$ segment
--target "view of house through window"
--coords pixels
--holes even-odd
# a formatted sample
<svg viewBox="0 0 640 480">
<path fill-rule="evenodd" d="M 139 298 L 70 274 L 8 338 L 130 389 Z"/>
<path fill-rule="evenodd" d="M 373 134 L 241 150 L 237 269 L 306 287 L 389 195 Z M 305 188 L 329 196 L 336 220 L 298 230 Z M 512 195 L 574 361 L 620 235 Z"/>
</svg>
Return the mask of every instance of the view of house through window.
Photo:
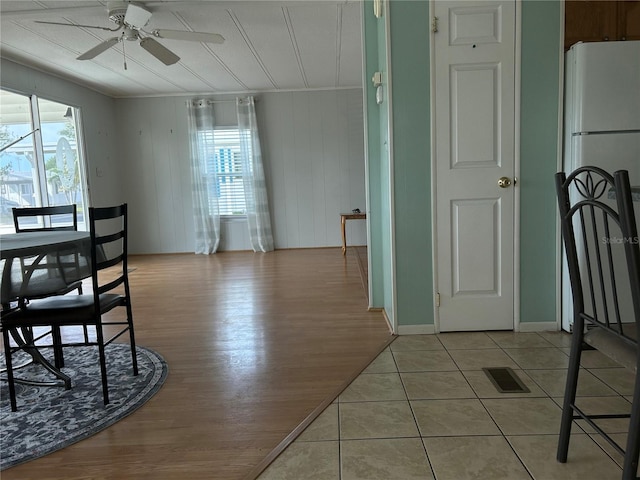
<svg viewBox="0 0 640 480">
<path fill-rule="evenodd" d="M 14 230 L 12 212 L 13 207 L 51 206 L 76 203 L 78 213 L 78 229 L 86 229 L 86 192 L 84 176 L 84 165 L 77 121 L 77 108 L 33 96 L 29 97 L 0 89 L 0 232 L 6 233 Z"/>
<path fill-rule="evenodd" d="M 213 146 L 207 150 L 207 173 L 217 173 L 217 178 L 215 195 L 218 201 L 220 216 L 237 216 L 246 214 L 243 178 L 243 171 L 240 151 L 239 134 L 238 129 L 230 128 L 216 128 L 213 132 L 213 140 L 210 131 L 199 132 L 204 136 L 203 144 Z"/>
</svg>

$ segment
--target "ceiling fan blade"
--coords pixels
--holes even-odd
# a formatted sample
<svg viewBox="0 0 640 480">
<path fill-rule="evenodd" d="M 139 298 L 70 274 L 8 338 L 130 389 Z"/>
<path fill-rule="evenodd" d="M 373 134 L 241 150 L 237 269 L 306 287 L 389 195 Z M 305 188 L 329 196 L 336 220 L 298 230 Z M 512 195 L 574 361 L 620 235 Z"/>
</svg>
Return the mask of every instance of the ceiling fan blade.
<svg viewBox="0 0 640 480">
<path fill-rule="evenodd" d="M 105 27 L 78 24 L 66 23 L 56 22 L 44 21 L 40 21 L 36 20 L 35 23 L 66 26 L 79 27 L 95 29 L 98 29 L 108 31 L 116 31 L 120 29 L 120 27 L 119 26 L 113 29 Z"/>
<path fill-rule="evenodd" d="M 195 41 L 200 42 L 222 44 L 225 40 L 223 36 L 218 34 L 212 33 L 186 31 L 174 30 L 158 29 L 151 32 L 152 35 L 158 38 L 174 39 L 178 40 Z"/>
<path fill-rule="evenodd" d="M 88 51 L 84 53 L 77 57 L 78 60 L 87 60 L 95 58 L 98 55 L 109 49 L 120 41 L 120 37 L 113 37 L 99 44 Z"/>
<path fill-rule="evenodd" d="M 147 37 L 140 40 L 140 46 L 146 50 L 155 57 L 159 60 L 166 65 L 170 65 L 174 64 L 180 60 L 180 58 L 172 52 L 158 42 L 152 38 Z"/>
<path fill-rule="evenodd" d="M 6 11 L 2 11 L 2 16 L 6 18 L 13 17 L 18 17 L 21 19 L 36 17 L 42 17 L 43 13 L 48 15 L 52 14 L 56 14 L 64 16 L 68 14 L 85 14 L 89 15 L 98 14 L 104 11 L 104 6 L 99 4 L 95 6 L 83 7 L 76 6 L 68 7 L 67 6 L 42 9 L 18 10 Z"/>
<path fill-rule="evenodd" d="M 152 15 L 152 13 L 141 5 L 133 3 L 128 3 L 126 13 L 124 19 L 124 23 L 134 28 L 139 29 L 145 26 L 149 21 Z"/>
</svg>

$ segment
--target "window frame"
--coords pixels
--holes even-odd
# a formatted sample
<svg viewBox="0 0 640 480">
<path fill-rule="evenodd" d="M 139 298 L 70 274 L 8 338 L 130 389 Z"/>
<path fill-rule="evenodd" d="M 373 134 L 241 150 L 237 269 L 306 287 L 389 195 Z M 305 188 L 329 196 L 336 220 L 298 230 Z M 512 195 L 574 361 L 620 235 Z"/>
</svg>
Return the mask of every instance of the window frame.
<svg viewBox="0 0 640 480">
<path fill-rule="evenodd" d="M 244 167 L 241 156 L 240 143 L 240 132 L 237 126 L 232 125 L 230 126 L 216 126 L 212 132 L 202 132 L 207 136 L 211 135 L 211 139 L 213 144 L 214 153 L 208 152 L 208 156 L 212 155 L 206 162 L 207 173 L 209 172 L 209 168 L 214 167 L 217 182 L 215 185 L 215 194 L 218 201 L 218 206 L 220 218 L 225 221 L 243 220 L 246 219 L 246 202 L 244 194 Z M 223 200 L 224 196 L 221 188 L 223 184 L 229 183 L 233 183 L 234 178 L 241 177 L 241 187 L 232 190 L 231 198 L 228 200 L 229 208 L 223 208 Z M 220 150 L 225 147 L 231 150 L 231 160 L 223 161 L 220 157 Z M 243 213 L 234 213 L 229 210 L 236 206 L 240 206 L 240 200 Z M 231 171 L 227 172 L 222 169 L 224 165 L 233 167 Z M 234 132 L 230 134 L 235 138 L 229 139 L 229 132 Z"/>
<path fill-rule="evenodd" d="M 46 144 L 43 139 L 43 125 L 51 122 L 47 121 L 43 122 L 41 114 L 41 102 L 47 102 L 58 105 L 67 109 L 66 114 L 61 119 L 67 118 L 68 113 L 71 112 L 71 119 L 66 121 L 72 122 L 74 139 L 70 140 L 71 150 L 75 153 L 77 165 L 77 188 L 74 199 L 84 213 L 78 217 L 78 228 L 87 230 L 88 226 L 87 215 L 89 204 L 88 168 L 83 135 L 81 111 L 79 107 L 72 106 L 65 101 L 61 101 L 33 93 L 27 93 L 2 86 L 0 90 L 8 94 L 23 97 L 28 111 L 24 112 L 30 119 L 23 124 L 30 124 L 30 133 L 24 134 L 16 146 L 24 142 L 30 142 L 33 158 L 31 180 L 29 187 L 24 184 L 19 185 L 20 193 L 29 188 L 33 197 L 33 206 L 47 206 L 63 204 L 54 200 L 60 194 L 59 187 L 47 174 L 47 162 L 51 155 L 58 147 Z M 9 228 L 13 229 L 13 222 L 10 226 L 3 223 L 0 226 L 0 230 L 5 231 Z M 2 181 L 4 189 L 9 192 L 8 186 Z M 6 125 L 16 125 L 20 123 L 7 123 Z M 25 143 L 23 150 L 28 150 Z M 60 135 L 58 141 L 65 136 Z"/>
</svg>

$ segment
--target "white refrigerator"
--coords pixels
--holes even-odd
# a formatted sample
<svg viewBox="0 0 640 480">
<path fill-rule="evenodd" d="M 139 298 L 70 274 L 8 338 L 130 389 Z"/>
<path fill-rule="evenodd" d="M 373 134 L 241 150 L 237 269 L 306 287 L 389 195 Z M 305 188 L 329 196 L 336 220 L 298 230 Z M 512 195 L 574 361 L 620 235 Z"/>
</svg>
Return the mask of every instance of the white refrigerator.
<svg viewBox="0 0 640 480">
<path fill-rule="evenodd" d="M 622 169 L 629 171 L 631 184 L 636 192 L 634 198 L 640 197 L 640 41 L 621 41 L 617 42 L 600 42 L 576 43 L 566 54 L 565 63 L 564 170 L 567 174 L 580 166 L 599 166 L 610 173 Z M 563 257 L 562 274 L 562 329 L 570 332 L 572 320 L 571 292 L 565 263 Z M 634 203 L 637 221 L 640 225 L 640 203 Z"/>
</svg>

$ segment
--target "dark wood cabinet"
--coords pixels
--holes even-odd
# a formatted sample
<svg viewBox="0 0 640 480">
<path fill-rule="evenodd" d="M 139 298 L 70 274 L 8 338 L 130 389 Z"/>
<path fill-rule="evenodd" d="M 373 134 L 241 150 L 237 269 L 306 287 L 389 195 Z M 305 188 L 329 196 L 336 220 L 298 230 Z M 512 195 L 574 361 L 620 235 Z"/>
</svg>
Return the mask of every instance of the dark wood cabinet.
<svg viewBox="0 0 640 480">
<path fill-rule="evenodd" d="M 640 40 L 640 0 L 606 1 L 570 0 L 565 2 L 565 50 L 579 41 L 587 42 L 602 41 Z"/>
<path fill-rule="evenodd" d="M 621 40 L 640 40 L 640 1 L 619 1 L 618 4 L 618 30 Z"/>
</svg>

